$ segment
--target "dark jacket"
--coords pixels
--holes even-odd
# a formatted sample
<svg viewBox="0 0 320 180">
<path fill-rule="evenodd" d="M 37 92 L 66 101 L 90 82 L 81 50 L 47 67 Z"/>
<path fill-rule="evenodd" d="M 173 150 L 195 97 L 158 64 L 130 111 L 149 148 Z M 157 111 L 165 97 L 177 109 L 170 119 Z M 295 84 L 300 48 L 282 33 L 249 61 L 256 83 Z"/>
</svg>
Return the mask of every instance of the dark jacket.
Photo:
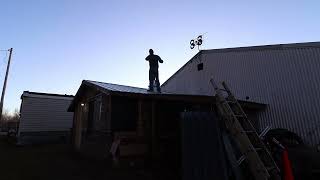
<svg viewBox="0 0 320 180">
<path fill-rule="evenodd" d="M 163 63 L 163 60 L 157 55 L 149 55 L 145 58 L 148 62 L 149 60 L 150 69 L 153 68 L 158 68 L 159 64 L 158 66 L 158 62 Z"/>
</svg>

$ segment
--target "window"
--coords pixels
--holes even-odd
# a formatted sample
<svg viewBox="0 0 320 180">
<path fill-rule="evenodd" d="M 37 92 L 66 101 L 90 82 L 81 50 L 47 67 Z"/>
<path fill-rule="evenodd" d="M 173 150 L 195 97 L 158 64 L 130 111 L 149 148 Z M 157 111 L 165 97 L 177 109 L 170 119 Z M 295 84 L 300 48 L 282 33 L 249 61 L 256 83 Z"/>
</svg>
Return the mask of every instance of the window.
<svg viewBox="0 0 320 180">
<path fill-rule="evenodd" d="M 203 63 L 199 63 L 197 66 L 198 71 L 204 70 L 203 69 Z"/>
</svg>

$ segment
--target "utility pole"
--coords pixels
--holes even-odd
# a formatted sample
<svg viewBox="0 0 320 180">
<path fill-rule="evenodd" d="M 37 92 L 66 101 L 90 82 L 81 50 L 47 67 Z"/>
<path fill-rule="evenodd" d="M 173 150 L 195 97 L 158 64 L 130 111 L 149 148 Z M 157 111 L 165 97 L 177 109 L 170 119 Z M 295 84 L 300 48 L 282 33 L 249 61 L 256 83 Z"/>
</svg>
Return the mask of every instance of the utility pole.
<svg viewBox="0 0 320 180">
<path fill-rule="evenodd" d="M 6 88 L 7 80 L 9 72 L 10 65 L 11 59 L 13 48 L 11 48 L 7 51 L 9 51 L 9 55 L 7 67 L 5 76 L 3 88 L 1 97 L 0 106 L 0 123 L 2 123 L 2 115 L 3 109 L 4 97 Z"/>
</svg>

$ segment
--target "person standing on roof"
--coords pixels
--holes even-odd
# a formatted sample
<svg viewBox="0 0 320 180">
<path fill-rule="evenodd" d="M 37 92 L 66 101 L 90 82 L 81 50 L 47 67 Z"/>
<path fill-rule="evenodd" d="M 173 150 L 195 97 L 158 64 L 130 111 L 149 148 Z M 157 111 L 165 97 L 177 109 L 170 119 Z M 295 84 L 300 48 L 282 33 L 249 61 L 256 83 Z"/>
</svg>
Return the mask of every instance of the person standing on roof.
<svg viewBox="0 0 320 180">
<path fill-rule="evenodd" d="M 147 61 L 149 61 L 149 67 L 150 65 L 149 74 L 149 87 L 148 91 L 153 91 L 153 86 L 155 80 L 156 87 L 158 92 L 161 92 L 158 69 L 159 67 L 158 62 L 163 63 L 163 60 L 157 55 L 155 55 L 153 50 L 151 48 L 149 51 L 149 55 L 144 59 Z"/>
</svg>

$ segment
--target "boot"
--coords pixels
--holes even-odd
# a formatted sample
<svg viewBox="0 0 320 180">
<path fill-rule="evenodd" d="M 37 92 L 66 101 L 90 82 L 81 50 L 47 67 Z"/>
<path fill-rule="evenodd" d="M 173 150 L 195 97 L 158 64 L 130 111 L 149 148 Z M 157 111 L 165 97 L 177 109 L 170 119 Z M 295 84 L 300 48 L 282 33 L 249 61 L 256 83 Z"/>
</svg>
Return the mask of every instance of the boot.
<svg viewBox="0 0 320 180">
<path fill-rule="evenodd" d="M 149 89 L 146 91 L 150 92 L 153 92 L 153 86 L 149 86 Z"/>
<path fill-rule="evenodd" d="M 162 88 L 158 87 L 157 88 L 158 93 L 161 93 L 161 89 Z"/>
</svg>

